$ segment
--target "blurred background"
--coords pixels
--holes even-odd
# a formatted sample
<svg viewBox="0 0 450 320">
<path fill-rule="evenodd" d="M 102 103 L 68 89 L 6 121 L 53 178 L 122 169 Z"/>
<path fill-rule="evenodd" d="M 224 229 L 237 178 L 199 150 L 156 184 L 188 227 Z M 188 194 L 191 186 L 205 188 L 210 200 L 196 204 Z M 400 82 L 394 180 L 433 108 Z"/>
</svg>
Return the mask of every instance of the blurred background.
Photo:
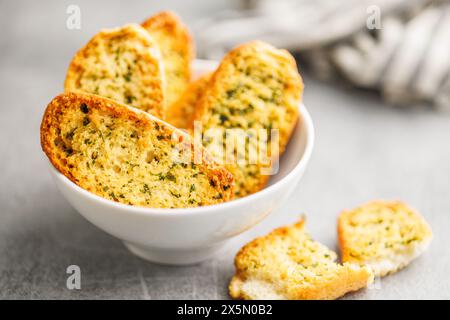
<svg viewBox="0 0 450 320">
<path fill-rule="evenodd" d="M 101 1 L 74 0 L 66 1 L 0 1 L 0 95 L 0 144 L 1 156 L 0 177 L 0 298 L 49 298 L 212 299 L 227 298 L 226 288 L 234 269 L 232 263 L 235 252 L 246 242 L 280 225 L 292 222 L 302 213 L 306 213 L 313 237 L 335 250 L 336 244 L 336 218 L 340 210 L 377 198 L 402 199 L 418 209 L 430 223 L 436 236 L 429 251 L 405 270 L 384 279 L 374 288 L 350 295 L 345 298 L 374 299 L 437 299 L 450 298 L 448 241 L 450 225 L 450 12 L 449 1 L 409 0 L 317 0 L 149 1 Z M 198 57 L 217 59 L 236 44 L 255 39 L 265 40 L 276 46 L 289 49 L 295 56 L 305 83 L 304 101 L 313 118 L 316 131 L 316 145 L 307 172 L 295 192 L 281 208 L 257 226 L 236 239 L 221 256 L 197 266 L 177 268 L 154 265 L 132 256 L 120 242 L 97 229 L 82 218 L 61 197 L 52 182 L 39 143 L 39 126 L 46 104 L 62 90 L 66 70 L 73 54 L 101 29 L 142 21 L 160 10 L 171 10 L 177 13 L 190 28 L 196 41 Z M 82 271 L 82 289 L 73 291 L 66 289 L 66 267 L 72 264 L 79 265 Z M 80 10 L 80 28 L 73 28 L 68 21 L 74 7 Z"/>
</svg>

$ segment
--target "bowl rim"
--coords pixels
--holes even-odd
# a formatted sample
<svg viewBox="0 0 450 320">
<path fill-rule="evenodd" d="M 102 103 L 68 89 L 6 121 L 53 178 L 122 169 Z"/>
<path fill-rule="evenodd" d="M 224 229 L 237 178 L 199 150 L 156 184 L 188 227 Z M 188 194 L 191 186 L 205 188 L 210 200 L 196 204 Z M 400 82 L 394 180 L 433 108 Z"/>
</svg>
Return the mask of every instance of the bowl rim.
<svg viewBox="0 0 450 320">
<path fill-rule="evenodd" d="M 288 183 L 297 176 L 301 169 L 307 165 L 312 153 L 315 137 L 313 122 L 309 113 L 303 103 L 299 103 L 299 115 L 303 120 L 303 125 L 305 126 L 306 140 L 304 151 L 302 156 L 295 166 L 285 177 L 257 192 L 242 198 L 232 200 L 218 204 L 204 206 L 200 207 L 184 208 L 154 208 L 135 206 L 120 203 L 104 198 L 82 188 L 73 182 L 61 173 L 48 161 L 49 166 L 55 177 L 69 188 L 93 201 L 100 202 L 106 206 L 113 207 L 131 214 L 151 216 L 162 216 L 171 217 L 175 216 L 200 215 L 210 214 L 214 211 L 220 210 L 231 209 L 238 207 L 246 202 L 253 202 L 265 197 L 277 189 Z"/>
</svg>

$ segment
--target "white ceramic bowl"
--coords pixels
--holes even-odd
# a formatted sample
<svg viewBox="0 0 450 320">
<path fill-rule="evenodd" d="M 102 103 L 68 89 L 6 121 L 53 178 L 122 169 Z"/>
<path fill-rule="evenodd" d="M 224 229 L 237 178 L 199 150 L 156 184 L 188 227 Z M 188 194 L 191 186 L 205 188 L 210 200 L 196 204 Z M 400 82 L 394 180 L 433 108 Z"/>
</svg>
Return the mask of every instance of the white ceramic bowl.
<svg viewBox="0 0 450 320">
<path fill-rule="evenodd" d="M 300 118 L 285 153 L 280 160 L 279 172 L 271 178 L 268 186 L 261 191 L 246 197 L 221 204 L 196 208 L 174 209 L 155 209 L 131 206 L 118 203 L 105 199 L 82 189 L 56 170 L 49 162 L 51 172 L 58 187 L 64 196 L 75 209 L 89 221 L 106 232 L 122 240 L 129 250 L 142 258 L 159 263 L 180 265 L 197 263 L 210 257 L 222 247 L 227 240 L 238 235 L 254 226 L 282 204 L 296 187 L 305 170 L 311 154 L 314 142 L 314 133 L 312 121 L 309 114 L 303 105 L 299 105 Z M 194 66 L 197 76 L 205 72 L 213 70 L 217 64 L 211 61 L 197 60 Z"/>
</svg>

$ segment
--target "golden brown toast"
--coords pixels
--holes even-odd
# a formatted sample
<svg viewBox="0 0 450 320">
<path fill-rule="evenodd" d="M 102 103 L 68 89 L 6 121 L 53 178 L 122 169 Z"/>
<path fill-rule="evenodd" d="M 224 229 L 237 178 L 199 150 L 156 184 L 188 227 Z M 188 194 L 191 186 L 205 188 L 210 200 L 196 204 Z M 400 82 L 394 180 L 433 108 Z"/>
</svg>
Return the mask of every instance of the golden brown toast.
<svg viewBox="0 0 450 320">
<path fill-rule="evenodd" d="M 165 82 L 161 56 L 158 45 L 140 25 L 134 24 L 129 24 L 119 28 L 103 30 L 96 35 L 80 50 L 75 55 L 69 67 L 65 82 L 65 91 L 81 91 L 107 97 L 143 110 L 161 118 L 165 118 Z"/>
<path fill-rule="evenodd" d="M 421 215 L 402 202 L 398 201 L 383 201 L 379 200 L 370 202 L 355 209 L 343 211 L 340 215 L 338 221 L 338 231 L 340 247 L 343 261 L 370 266 L 373 270 L 376 276 L 383 276 L 396 271 L 404 267 L 426 250 L 432 239 L 432 233 L 431 229 Z"/>
<path fill-rule="evenodd" d="M 158 208 L 171 208 L 192 207 L 216 204 L 232 199 L 233 195 L 233 178 L 229 172 L 213 161 L 212 157 L 200 146 L 194 146 L 190 136 L 145 112 L 121 104 L 113 100 L 90 94 L 68 92 L 58 96 L 51 101 L 46 110 L 41 125 L 41 146 L 55 168 L 79 186 L 101 197 L 125 204 Z M 200 153 L 201 163 L 193 161 L 194 152 Z"/>
<path fill-rule="evenodd" d="M 235 149 L 225 153 L 225 157 L 231 153 L 241 154 L 241 163 L 227 163 L 227 168 L 234 175 L 236 183 L 235 190 L 236 197 L 241 197 L 261 190 L 267 183 L 269 175 L 264 173 L 262 169 L 270 169 L 271 163 L 260 161 L 249 161 L 249 155 L 258 153 L 262 146 L 257 143 L 262 141 L 269 159 L 275 159 L 283 152 L 298 119 L 298 108 L 301 98 L 303 87 L 302 80 L 298 72 L 294 58 L 286 50 L 280 50 L 260 41 L 256 41 L 239 46 L 228 53 L 222 61 L 210 81 L 196 108 L 195 120 L 201 121 L 203 131 L 214 130 L 223 132 L 218 136 L 224 136 L 230 129 L 234 129 L 232 135 L 247 135 L 248 142 L 245 146 L 245 156 Z M 205 133 L 204 146 L 217 158 L 224 158 L 216 151 L 224 148 L 222 140 L 209 138 Z M 275 152 L 271 151 L 274 146 L 271 142 L 273 130 L 277 130 L 279 141 L 276 145 Z M 266 134 L 261 137 L 260 129 Z"/>
<path fill-rule="evenodd" d="M 202 76 L 194 81 L 190 83 L 185 91 L 178 100 L 169 107 L 167 115 L 167 121 L 176 127 L 188 130 L 192 126 L 194 119 L 197 104 L 206 88 L 207 87 L 212 74 L 209 73 Z"/>
<path fill-rule="evenodd" d="M 295 224 L 276 229 L 267 235 L 256 239 L 244 246 L 238 253 L 235 259 L 236 273 L 232 279 L 229 288 L 231 298 L 252 300 L 267 299 L 289 299 L 298 300 L 321 299 L 336 299 L 348 293 L 365 287 L 373 281 L 373 274 L 369 268 L 346 263 L 342 265 L 335 263 L 336 254 L 321 244 L 312 240 L 310 236 L 305 229 L 305 223 L 303 219 Z"/>
<path fill-rule="evenodd" d="M 191 77 L 191 61 L 194 56 L 194 45 L 188 29 L 173 12 L 166 11 L 157 14 L 146 20 L 142 25 L 156 41 L 161 51 L 164 67 L 166 82 L 166 101 L 168 107 L 177 100 L 186 89 Z"/>
</svg>

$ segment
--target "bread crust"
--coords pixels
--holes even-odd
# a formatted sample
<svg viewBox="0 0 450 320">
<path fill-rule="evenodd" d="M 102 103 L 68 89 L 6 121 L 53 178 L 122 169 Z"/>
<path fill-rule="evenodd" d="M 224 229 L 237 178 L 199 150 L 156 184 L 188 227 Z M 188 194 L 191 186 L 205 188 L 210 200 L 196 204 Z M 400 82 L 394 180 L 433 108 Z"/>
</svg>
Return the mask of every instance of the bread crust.
<svg viewBox="0 0 450 320">
<path fill-rule="evenodd" d="M 308 247 L 309 239 L 299 235 L 305 234 L 305 221 L 303 219 L 292 225 L 278 228 L 265 236 L 257 238 L 240 249 L 235 259 L 236 273 L 229 284 L 229 290 L 231 298 L 248 300 L 257 299 L 336 299 L 349 292 L 363 288 L 373 281 L 373 275 L 370 269 L 350 264 L 338 265 L 332 261 L 337 257 L 334 253 L 321 245 L 314 242 L 314 250 L 310 251 Z M 304 274 L 305 278 L 295 278 L 305 270 L 309 270 Z"/>
<path fill-rule="evenodd" d="M 376 276 L 382 277 L 394 273 L 407 265 L 427 248 L 432 238 L 432 232 L 430 227 L 419 213 L 401 201 L 394 201 L 374 200 L 351 210 L 343 210 L 338 218 L 338 240 L 343 262 L 354 263 L 360 265 L 367 265 L 372 268 Z M 407 236 L 415 238 L 411 243 L 399 244 L 398 240 L 408 242 Z M 366 239 L 367 245 L 362 245 L 360 239 Z M 367 222 L 361 222 L 360 219 L 367 219 Z M 374 225 L 373 220 L 379 220 Z M 396 250 L 392 249 L 396 246 Z"/>
<path fill-rule="evenodd" d="M 300 103 L 303 90 L 303 82 L 301 77 L 298 72 L 295 60 L 286 50 L 277 49 L 261 41 L 253 41 L 237 47 L 228 53 L 223 59 L 217 70 L 213 74 L 209 83 L 196 108 L 195 120 L 200 121 L 204 124 L 210 120 L 211 115 L 211 111 L 217 104 L 217 99 L 223 95 L 224 88 L 227 84 L 232 76 L 245 76 L 240 71 L 236 71 L 234 64 L 241 56 L 252 57 L 257 60 L 259 59 L 264 62 L 268 61 L 273 64 L 273 68 L 279 68 L 282 72 L 284 84 L 283 89 L 281 106 L 273 107 L 281 112 L 289 113 L 291 117 L 283 123 L 283 127 L 272 129 L 279 129 L 279 153 L 271 156 L 276 158 L 283 154 L 290 137 L 297 123 L 298 117 L 298 104 Z M 242 188 L 242 192 L 239 196 L 244 196 L 258 191 L 265 187 L 270 177 L 266 175 L 259 174 L 258 178 L 258 182 L 249 188 Z M 228 167 L 231 172 L 236 165 Z M 242 177 L 235 177 L 236 181 L 241 180 Z M 239 185 L 236 185 L 236 191 L 239 192 Z"/>
<path fill-rule="evenodd" d="M 179 141 L 190 148 L 194 148 L 191 137 L 187 134 L 165 122 L 147 113 L 125 105 L 113 100 L 91 94 L 76 92 L 66 92 L 55 97 L 49 104 L 46 109 L 41 123 L 40 134 L 42 149 L 54 167 L 73 182 L 81 187 L 98 195 L 105 196 L 97 192 L 95 186 L 88 185 L 82 176 L 75 174 L 74 168 L 68 166 L 66 158 L 61 157 L 61 153 L 57 146 L 57 141 L 61 139 L 61 125 L 64 121 L 62 120 L 64 114 L 73 113 L 77 111 L 74 106 L 84 105 L 89 106 L 90 113 L 92 110 L 106 114 L 113 119 L 123 119 L 132 122 L 135 128 L 141 130 L 149 130 L 156 124 L 161 133 L 168 137 L 174 133 L 179 137 Z M 221 199 L 204 199 L 202 205 L 206 205 L 230 200 L 234 197 L 232 191 L 234 184 L 232 175 L 221 166 L 217 164 L 214 160 L 203 147 L 197 146 L 202 162 L 198 166 L 200 171 L 208 177 L 209 181 L 214 181 L 214 189 L 221 193 Z M 115 201 L 121 202 L 119 198 Z"/>
<path fill-rule="evenodd" d="M 146 31 L 139 24 L 129 24 L 119 28 L 105 29 L 97 34 L 82 48 L 75 54 L 69 66 L 64 85 L 65 91 L 82 91 L 104 96 L 146 111 L 160 118 L 165 118 L 165 80 L 161 55 L 159 48 L 156 43 Z M 122 62 L 126 60 L 117 53 L 116 62 L 111 65 L 108 59 L 112 59 L 114 54 L 104 49 L 113 45 L 123 46 L 122 50 L 128 50 L 134 61 L 127 61 L 129 68 L 135 68 L 135 79 L 130 80 L 128 74 L 120 75 L 118 79 L 122 81 L 121 83 L 114 83 L 118 78 L 113 73 L 112 65 L 119 66 L 118 62 Z M 130 82 L 136 86 L 129 88 L 130 93 L 121 93 L 121 89 L 128 87 Z M 88 89 L 83 87 L 82 81 L 90 84 Z M 88 63 L 89 59 L 97 59 L 95 63 Z M 98 57 L 98 51 L 102 51 L 102 56 Z M 108 89 L 107 84 L 114 88 Z M 135 96 L 139 91 L 140 97 Z"/>
<path fill-rule="evenodd" d="M 191 62 L 195 55 L 195 46 L 188 28 L 175 13 L 168 11 L 164 11 L 154 15 L 142 23 L 143 28 L 145 28 L 150 35 L 154 37 L 161 49 L 162 57 L 164 61 L 164 65 L 167 82 L 166 81 L 167 105 L 169 106 L 173 103 L 178 100 L 181 95 L 185 90 L 191 78 Z M 184 62 L 180 65 L 174 66 L 173 56 L 179 57 Z M 173 84 L 175 78 L 177 85 Z"/>
</svg>

